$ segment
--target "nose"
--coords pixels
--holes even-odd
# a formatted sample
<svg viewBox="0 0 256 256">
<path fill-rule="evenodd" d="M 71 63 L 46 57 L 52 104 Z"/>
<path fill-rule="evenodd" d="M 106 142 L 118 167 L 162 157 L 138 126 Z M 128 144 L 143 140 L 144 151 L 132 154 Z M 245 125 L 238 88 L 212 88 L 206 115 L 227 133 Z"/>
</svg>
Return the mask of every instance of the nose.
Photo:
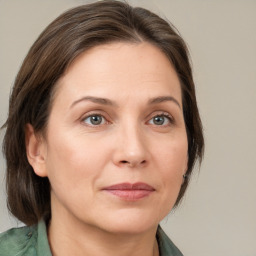
<svg viewBox="0 0 256 256">
<path fill-rule="evenodd" d="M 145 134 L 134 125 L 133 126 L 127 127 L 121 131 L 116 138 L 115 153 L 114 151 L 113 160 L 116 165 L 120 167 L 137 168 L 145 167 L 149 161 L 149 151 Z"/>
</svg>

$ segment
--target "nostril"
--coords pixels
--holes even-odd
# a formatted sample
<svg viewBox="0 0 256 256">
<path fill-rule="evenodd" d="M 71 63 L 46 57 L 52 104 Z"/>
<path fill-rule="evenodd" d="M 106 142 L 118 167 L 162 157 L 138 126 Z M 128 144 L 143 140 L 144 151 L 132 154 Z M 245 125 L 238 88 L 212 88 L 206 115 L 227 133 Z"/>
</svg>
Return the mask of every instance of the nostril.
<svg viewBox="0 0 256 256">
<path fill-rule="evenodd" d="M 121 164 L 127 164 L 133 166 L 137 165 L 138 164 L 145 164 L 146 162 L 146 160 L 140 161 L 142 162 L 136 162 L 138 163 L 131 161 L 132 162 L 125 160 L 120 161 Z"/>
</svg>

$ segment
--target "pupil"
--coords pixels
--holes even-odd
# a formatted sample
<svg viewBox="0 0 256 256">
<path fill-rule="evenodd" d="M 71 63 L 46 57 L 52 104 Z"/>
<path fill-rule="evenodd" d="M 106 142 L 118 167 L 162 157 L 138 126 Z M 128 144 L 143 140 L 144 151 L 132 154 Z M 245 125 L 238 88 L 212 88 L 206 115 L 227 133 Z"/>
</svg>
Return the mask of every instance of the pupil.
<svg viewBox="0 0 256 256">
<path fill-rule="evenodd" d="M 160 116 L 158 116 L 154 118 L 154 123 L 157 125 L 162 125 L 164 122 L 164 117 Z"/>
<path fill-rule="evenodd" d="M 102 121 L 102 117 L 100 116 L 92 116 L 91 119 L 91 123 L 95 125 L 97 125 L 101 123 Z"/>
</svg>

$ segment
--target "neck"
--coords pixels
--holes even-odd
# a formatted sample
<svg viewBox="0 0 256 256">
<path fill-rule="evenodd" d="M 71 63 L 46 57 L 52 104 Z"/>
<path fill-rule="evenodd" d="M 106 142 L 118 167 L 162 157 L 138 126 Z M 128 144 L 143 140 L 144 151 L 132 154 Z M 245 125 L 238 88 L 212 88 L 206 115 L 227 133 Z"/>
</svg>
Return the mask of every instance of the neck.
<svg viewBox="0 0 256 256">
<path fill-rule="evenodd" d="M 139 234 L 113 233 L 97 228 L 93 226 L 79 223 L 75 221 L 64 221 L 54 217 L 53 215 L 48 228 L 48 237 L 53 256 L 63 256 L 74 255 L 78 256 L 82 255 L 95 256 L 101 255 L 102 256 L 110 256 L 108 255 L 117 256 L 137 256 L 141 255 L 148 256 L 158 256 L 158 246 L 155 235 L 157 227 L 155 228 Z"/>
</svg>

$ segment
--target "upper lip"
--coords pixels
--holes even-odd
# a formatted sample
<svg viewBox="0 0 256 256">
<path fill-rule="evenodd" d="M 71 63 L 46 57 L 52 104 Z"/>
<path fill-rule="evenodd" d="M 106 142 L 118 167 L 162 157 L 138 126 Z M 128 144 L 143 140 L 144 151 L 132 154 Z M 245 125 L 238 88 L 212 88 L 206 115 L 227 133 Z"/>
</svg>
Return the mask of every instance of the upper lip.
<svg viewBox="0 0 256 256">
<path fill-rule="evenodd" d="M 109 186 L 104 188 L 103 190 L 141 190 L 154 191 L 155 189 L 151 186 L 145 183 L 141 182 L 136 182 L 138 183 L 122 183 Z"/>
</svg>

